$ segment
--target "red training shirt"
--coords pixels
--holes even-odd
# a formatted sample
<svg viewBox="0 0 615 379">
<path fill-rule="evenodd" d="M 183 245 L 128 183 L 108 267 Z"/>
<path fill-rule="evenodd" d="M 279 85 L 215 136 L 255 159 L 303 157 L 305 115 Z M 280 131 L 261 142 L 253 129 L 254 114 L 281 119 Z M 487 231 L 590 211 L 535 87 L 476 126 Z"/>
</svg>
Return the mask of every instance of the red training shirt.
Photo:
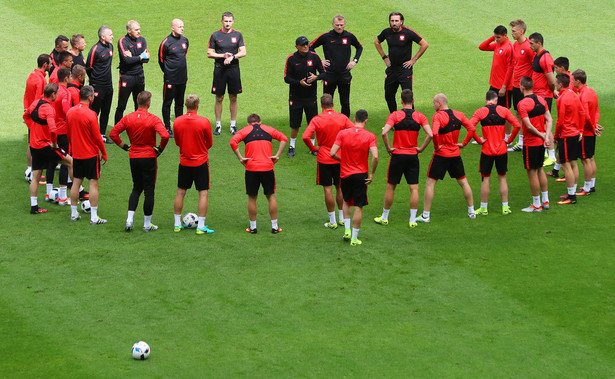
<svg viewBox="0 0 615 379">
<path fill-rule="evenodd" d="M 241 141 L 244 141 L 245 147 L 244 157 L 249 158 L 245 166 L 247 171 L 261 172 L 273 170 L 274 164 L 270 157 L 272 156 L 272 138 L 281 141 L 287 141 L 288 139 L 284 134 L 269 126 L 255 123 L 243 128 L 234 135 L 230 141 L 230 145 L 233 151 L 237 149 Z"/>
<path fill-rule="evenodd" d="M 566 89 L 561 91 L 556 102 L 558 115 L 556 125 L 554 136 L 555 139 L 579 136 L 583 131 L 585 120 L 585 111 L 578 96 L 570 89 Z"/>
<path fill-rule="evenodd" d="M 377 147 L 377 139 L 375 135 L 362 127 L 354 126 L 340 131 L 336 137 L 334 144 L 341 147 L 340 178 L 346 178 L 355 174 L 363 174 L 369 172 L 368 163 L 369 151 L 371 147 Z"/>
<path fill-rule="evenodd" d="M 526 38 L 524 42 L 520 44 L 517 40 L 513 45 L 513 58 L 512 65 L 510 66 L 506 76 L 507 82 L 512 76 L 512 83 L 514 88 L 520 88 L 520 79 L 525 76 L 532 77 L 533 72 L 532 68 L 532 64 L 535 54 L 530 48 L 529 39 Z"/>
<path fill-rule="evenodd" d="M 598 99 L 596 94 L 594 90 L 585 84 L 578 90 L 580 99 L 585 111 L 585 124 L 583 134 L 585 136 L 591 136 L 595 135 L 596 125 L 598 124 L 600 117 L 600 111 L 598 105 Z"/>
<path fill-rule="evenodd" d="M 32 102 L 24 114 L 23 118 L 30 129 L 29 145 L 33 148 L 40 149 L 49 145 L 57 142 L 57 137 L 55 121 L 55 111 L 49 100 L 43 97 Z M 32 118 L 32 114 L 38 107 L 38 116 L 46 125 L 35 122 Z"/>
<path fill-rule="evenodd" d="M 26 81 L 26 87 L 23 100 L 24 104 L 24 110 L 28 109 L 34 100 L 38 99 L 43 95 L 43 91 L 46 84 L 46 72 L 39 69 L 35 69 L 28 77 Z"/>
<path fill-rule="evenodd" d="M 139 108 L 138 110 L 123 117 L 112 129 L 109 136 L 116 144 L 120 145 L 122 141 L 119 135 L 126 129 L 131 145 L 129 153 L 129 158 L 156 158 L 156 153 L 153 147 L 156 147 L 156 132 L 161 136 L 160 147 L 164 149 L 169 141 L 169 134 L 160 118 L 150 113 L 145 109 Z"/>
<path fill-rule="evenodd" d="M 455 157 L 460 155 L 459 145 L 457 145 L 460 131 L 462 125 L 467 131 L 467 135 L 462 143 L 465 147 L 475 134 L 476 128 L 470 122 L 462 112 L 450 109 L 436 111 L 433 117 L 432 126 L 434 149 L 434 155 L 446 157 Z M 477 137 L 475 139 L 479 142 L 483 142 Z"/>
<path fill-rule="evenodd" d="M 70 153 L 73 158 L 78 159 L 90 159 L 98 156 L 100 151 L 102 154 L 102 159 L 106 161 L 107 157 L 106 149 L 99 129 L 97 113 L 90 109 L 88 104 L 80 103 L 69 110 L 66 115 L 67 131 L 70 147 Z"/>
<path fill-rule="evenodd" d="M 335 112 L 333 109 L 325 109 L 322 113 L 312 118 L 308 126 L 302 136 L 304 142 L 312 152 L 316 151 L 316 147 L 312 143 L 311 138 L 315 132 L 319 147 L 317 155 L 317 162 L 325 164 L 339 164 L 339 162 L 330 156 L 330 151 L 335 141 L 337 135 L 341 130 L 355 126 L 348 117 L 343 114 Z"/>
<path fill-rule="evenodd" d="M 540 53 L 536 54 L 534 58 L 532 68 L 533 92 L 538 95 L 547 98 L 553 98 L 553 92 L 549 86 L 546 74 L 553 72 L 554 62 L 552 57 L 548 51 L 543 49 Z"/>
<path fill-rule="evenodd" d="M 521 127 L 519 122 L 509 109 L 495 104 L 489 104 L 477 110 L 469 121 L 474 126 L 481 122 L 482 139 L 487 139 L 482 145 L 481 152 L 486 155 L 493 156 L 503 155 L 507 153 L 507 141 L 505 141 L 505 122 L 508 121 L 514 128 L 510 140 L 514 139 Z"/>
<path fill-rule="evenodd" d="M 501 89 L 503 85 L 506 85 L 508 90 L 512 90 L 511 86 L 512 82 L 510 77 L 507 77 L 507 72 L 513 65 L 513 52 L 512 45 L 507 37 L 502 43 L 494 43 L 496 37 L 492 36 L 479 45 L 479 49 L 483 51 L 494 51 L 489 83 L 493 88 Z"/>
<path fill-rule="evenodd" d="M 175 142 L 180 150 L 180 164 L 183 166 L 194 167 L 199 166 L 208 161 L 208 151 L 212 146 L 213 142 L 211 126 L 210 122 L 207 118 L 200 116 L 195 112 L 189 112 L 177 118 L 173 125 L 173 129 Z"/>
<path fill-rule="evenodd" d="M 386 124 L 392 126 L 394 131 L 393 147 L 394 149 L 392 154 L 409 154 L 413 155 L 418 154 L 417 148 L 418 146 L 418 136 L 419 132 L 423 126 L 430 126 L 427 117 L 423 114 L 417 111 L 410 109 L 403 109 L 391 113 L 386 122 Z"/>
<path fill-rule="evenodd" d="M 543 97 L 532 94 L 531 95 L 525 96 L 519 103 L 517 108 L 521 119 L 525 118 L 529 118 L 530 123 L 540 132 L 546 132 L 545 123 L 545 114 L 548 109 L 548 105 Z M 523 133 L 523 142 L 525 146 L 540 146 L 544 144 L 544 140 L 540 137 L 530 132 L 527 128 L 524 123 L 522 123 Z"/>
<path fill-rule="evenodd" d="M 72 99 L 71 95 L 67 88 L 62 85 L 58 85 L 58 91 L 56 99 L 52 104 L 55 110 L 55 118 L 57 133 L 59 135 L 63 135 L 67 134 L 66 113 L 71 107 Z"/>
</svg>

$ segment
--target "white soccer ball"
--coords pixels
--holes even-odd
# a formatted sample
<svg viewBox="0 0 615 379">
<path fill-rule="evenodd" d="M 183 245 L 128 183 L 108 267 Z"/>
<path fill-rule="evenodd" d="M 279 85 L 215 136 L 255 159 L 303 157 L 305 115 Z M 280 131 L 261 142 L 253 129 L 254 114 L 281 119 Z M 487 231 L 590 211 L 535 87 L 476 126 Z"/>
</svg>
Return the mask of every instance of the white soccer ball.
<svg viewBox="0 0 615 379">
<path fill-rule="evenodd" d="M 83 212 L 88 213 L 92 212 L 91 211 L 91 205 L 89 200 L 84 200 L 81 204 L 81 208 Z"/>
<path fill-rule="evenodd" d="M 49 196 L 50 200 L 51 200 L 57 203 L 58 202 L 59 194 L 59 188 L 54 188 L 50 191 Z"/>
<path fill-rule="evenodd" d="M 27 182 L 30 183 L 32 180 L 32 171 L 31 169 L 27 169 L 24 173 L 24 177 Z"/>
<path fill-rule="evenodd" d="M 132 346 L 132 357 L 136 360 L 144 360 L 148 358 L 150 354 L 150 349 L 149 345 L 145 342 L 143 341 L 139 341 Z"/>
<path fill-rule="evenodd" d="M 182 221 L 184 227 L 189 229 L 192 228 L 196 228 L 198 223 L 198 216 L 194 213 L 189 212 L 191 213 L 186 213 L 183 218 Z"/>
</svg>

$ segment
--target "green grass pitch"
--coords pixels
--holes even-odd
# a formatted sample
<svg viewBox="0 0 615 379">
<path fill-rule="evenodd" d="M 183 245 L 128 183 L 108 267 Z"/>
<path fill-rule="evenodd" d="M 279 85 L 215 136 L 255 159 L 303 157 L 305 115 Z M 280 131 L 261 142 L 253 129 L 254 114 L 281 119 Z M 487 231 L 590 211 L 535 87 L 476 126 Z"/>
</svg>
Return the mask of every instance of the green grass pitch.
<svg viewBox="0 0 615 379">
<path fill-rule="evenodd" d="M 615 108 L 612 21 L 615 17 L 615 5 L 608 0 L 570 4 L 540 4 L 525 0 L 507 4 L 479 1 L 338 1 L 330 4 L 309 0 L 300 4 L 271 1 L 66 1 L 46 2 L 1 0 L 0 68 L 3 86 L 0 109 L 0 220 L 0 377 L 592 377 L 613 377 L 615 370 L 615 259 L 613 253 L 613 124 Z M 351 111 L 364 107 L 369 113 L 368 130 L 378 133 L 388 115 L 383 93 L 384 66 L 372 43 L 394 10 L 403 12 L 407 23 L 431 44 L 415 67 L 416 108 L 431 119 L 433 94 L 446 92 L 452 107 L 469 115 L 483 104 L 492 56 L 477 49 L 496 26 L 521 17 L 528 23 L 528 33 L 540 31 L 553 57 L 568 56 L 572 69 L 583 68 L 600 99 L 601 123 L 606 129 L 597 146 L 597 193 L 573 206 L 557 207 L 538 215 L 520 212 L 532 199 L 518 152 L 509 157 L 510 216 L 499 215 L 499 193 L 492 182 L 489 216 L 469 221 L 460 188 L 450 178 L 437 184 L 431 224 L 408 230 L 408 189 L 399 185 L 387 228 L 370 221 L 381 212 L 388 158 L 379 138 L 381 161 L 364 212 L 360 248 L 351 248 L 340 239 L 343 232 L 323 229 L 326 216 L 322 192 L 315 184 L 315 160 L 299 140 L 295 159 L 282 158 L 276 167 L 281 233 L 249 235 L 242 167 L 228 146 L 228 102 L 224 106 L 222 136 L 215 137 L 210 159 L 212 185 L 207 224 L 217 232 L 208 236 L 172 232 L 178 151 L 172 140 L 160 159 L 153 221 L 162 229 L 150 234 L 140 232 L 141 206 L 136 213 L 135 233 L 123 233 L 130 183 L 127 153 L 108 144 L 109 162 L 102 169 L 100 215 L 110 222 L 99 227 L 69 222 L 69 209 L 50 206 L 47 215 L 29 216 L 27 186 L 24 181 L 26 129 L 21 120 L 24 84 L 40 53 L 50 52 L 57 34 L 85 33 L 89 51 L 100 25 L 111 25 L 117 43 L 129 19 L 137 19 L 153 53 L 170 30 L 171 18 L 183 18 L 190 43 L 188 92 L 201 96 L 200 114 L 213 119 L 214 96 L 209 93 L 214 63 L 205 57 L 208 39 L 226 9 L 235 13 L 235 27 L 245 35 L 248 56 L 241 60 L 244 93 L 239 98 L 239 128 L 251 112 L 260 113 L 264 123 L 288 133 L 287 86 L 283 81 L 284 64 L 300 34 L 312 39 L 330 28 L 333 15 L 344 13 L 348 28 L 364 45 L 363 57 L 353 71 Z M 154 94 L 151 111 L 160 116 L 162 75 L 155 60 L 146 65 L 146 88 Z M 470 144 L 462 153 L 477 208 L 479 200 L 478 147 Z M 137 340 L 148 341 L 153 352 L 146 362 L 133 361 L 128 351 Z M 259 197 L 258 229 L 267 231 L 269 222 L 265 198 Z M 565 192 L 565 185 L 549 180 L 551 203 Z M 425 171 L 433 148 L 421 155 L 421 210 Z M 196 192 L 187 194 L 184 212 L 196 211 Z"/>
</svg>

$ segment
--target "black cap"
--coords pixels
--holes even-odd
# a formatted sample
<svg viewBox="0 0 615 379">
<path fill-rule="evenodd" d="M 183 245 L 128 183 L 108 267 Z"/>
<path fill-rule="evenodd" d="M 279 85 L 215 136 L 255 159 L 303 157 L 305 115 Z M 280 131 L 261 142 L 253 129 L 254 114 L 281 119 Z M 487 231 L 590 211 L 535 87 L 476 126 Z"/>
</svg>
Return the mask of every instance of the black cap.
<svg viewBox="0 0 615 379">
<path fill-rule="evenodd" d="M 308 38 L 304 36 L 301 36 L 296 39 L 296 46 L 301 46 L 309 43 L 309 42 Z"/>
</svg>

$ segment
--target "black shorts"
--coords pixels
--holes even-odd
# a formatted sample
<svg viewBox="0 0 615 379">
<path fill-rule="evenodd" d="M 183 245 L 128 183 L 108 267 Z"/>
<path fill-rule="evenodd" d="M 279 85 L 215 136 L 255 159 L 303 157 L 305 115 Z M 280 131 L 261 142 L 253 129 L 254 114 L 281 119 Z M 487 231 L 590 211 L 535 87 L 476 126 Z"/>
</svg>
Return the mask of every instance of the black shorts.
<svg viewBox="0 0 615 379">
<path fill-rule="evenodd" d="M 198 166 L 184 166 L 180 164 L 178 170 L 178 188 L 186 190 L 191 188 L 193 182 L 195 185 L 195 189 L 198 191 L 209 190 L 210 186 L 210 177 L 209 172 L 208 161 Z"/>
<path fill-rule="evenodd" d="M 98 155 L 88 159 L 73 159 L 73 177 L 81 179 L 87 178 L 88 179 L 100 179 L 100 159 Z"/>
<path fill-rule="evenodd" d="M 40 170 L 47 169 L 51 164 L 56 165 L 60 161 L 64 159 L 67 155 L 65 151 L 61 149 L 52 149 L 51 146 L 46 146 L 40 149 L 30 147 L 32 159 L 32 170 Z"/>
<path fill-rule="evenodd" d="M 289 100 L 289 107 L 290 127 L 294 129 L 299 129 L 301 126 L 303 113 L 305 112 L 306 118 L 306 122 L 308 125 L 312 118 L 318 114 L 318 108 L 316 100 L 298 99 Z"/>
<path fill-rule="evenodd" d="M 543 145 L 535 146 L 529 146 L 523 145 L 523 161 L 525 170 L 534 169 L 538 169 L 543 167 L 544 159 L 545 149 Z"/>
<path fill-rule="evenodd" d="M 274 170 L 266 171 L 251 171 L 245 170 L 245 176 L 246 194 L 250 196 L 257 196 L 260 185 L 262 184 L 263 190 L 264 195 L 270 195 L 275 193 L 276 186 Z"/>
<path fill-rule="evenodd" d="M 499 175 L 505 175 L 508 170 L 507 167 L 508 156 L 507 153 L 501 155 L 493 156 L 488 155 L 481 153 L 479 165 L 479 171 L 483 177 L 490 177 L 494 163 L 495 163 L 496 170 Z"/>
<path fill-rule="evenodd" d="M 518 103 L 524 98 L 524 96 L 521 90 L 517 87 L 513 87 L 512 94 L 512 100 L 514 109 L 517 110 Z"/>
<path fill-rule="evenodd" d="M 579 142 L 579 149 L 578 158 L 583 159 L 589 159 L 594 157 L 595 152 L 596 136 L 584 136 L 580 144 Z"/>
<path fill-rule="evenodd" d="M 242 93 L 242 89 L 239 65 L 235 64 L 234 65 L 222 66 L 215 65 L 213 75 L 213 81 L 211 93 L 217 95 L 224 95 L 228 85 L 228 94 L 237 94 Z"/>
<path fill-rule="evenodd" d="M 316 185 L 329 186 L 335 185 L 337 187 L 340 183 L 340 164 L 326 164 L 318 162 L 317 165 L 317 176 Z"/>
<path fill-rule="evenodd" d="M 413 82 L 413 78 L 412 69 L 408 69 L 401 67 L 388 67 L 385 71 L 385 81 L 384 85 L 385 89 L 385 93 L 388 91 L 397 91 L 398 86 L 400 86 L 404 89 L 412 89 Z"/>
<path fill-rule="evenodd" d="M 574 161 L 578 159 L 579 147 L 580 145 L 578 136 L 562 138 L 558 139 L 558 152 L 559 162 L 561 163 Z"/>
<path fill-rule="evenodd" d="M 444 179 L 447 170 L 450 176 L 450 177 L 459 180 L 465 178 L 465 173 L 463 163 L 461 156 L 451 157 L 445 157 L 437 155 L 434 155 L 430 164 L 428 172 L 428 177 L 432 179 L 439 180 Z"/>
<path fill-rule="evenodd" d="M 501 97 L 499 95 L 499 89 L 492 86 L 491 85 L 489 90 L 496 92 L 498 95 L 498 100 L 497 104 L 506 108 L 510 108 L 511 99 L 512 95 L 512 91 L 506 91 L 505 95 Z"/>
<path fill-rule="evenodd" d="M 548 106 L 549 111 L 551 112 L 552 108 L 552 106 L 553 98 L 544 98 Z"/>
<path fill-rule="evenodd" d="M 404 176 L 408 185 L 418 184 L 419 172 L 419 159 L 417 154 L 392 154 L 389 165 L 387 175 L 387 182 L 391 184 L 400 184 L 402 175 Z"/>
<path fill-rule="evenodd" d="M 367 185 L 365 182 L 368 176 L 367 172 L 360 174 L 354 174 L 347 177 L 341 179 L 341 187 L 344 201 L 352 206 L 362 207 L 368 205 L 367 189 Z"/>
</svg>

